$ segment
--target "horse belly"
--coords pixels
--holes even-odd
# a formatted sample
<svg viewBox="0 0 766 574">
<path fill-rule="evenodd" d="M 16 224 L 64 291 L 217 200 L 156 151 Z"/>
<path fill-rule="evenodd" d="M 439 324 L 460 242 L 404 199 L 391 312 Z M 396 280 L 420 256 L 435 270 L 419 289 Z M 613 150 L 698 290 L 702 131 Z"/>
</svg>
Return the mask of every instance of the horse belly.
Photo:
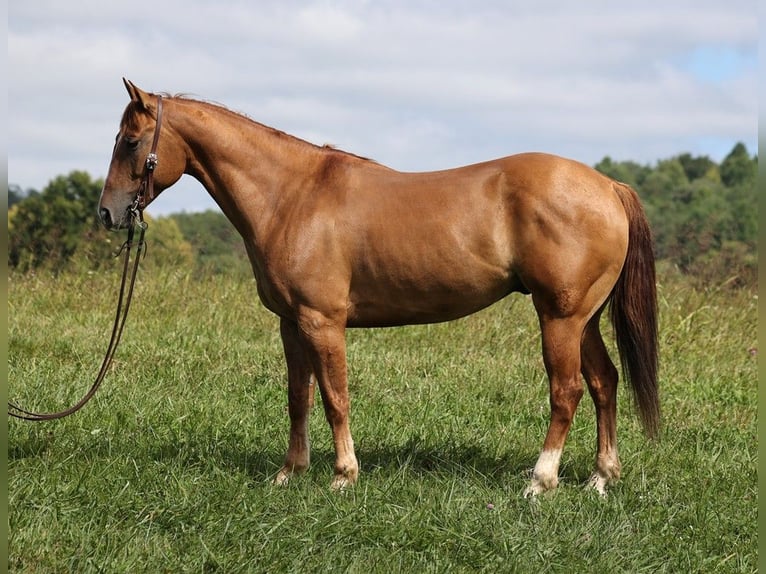
<svg viewBox="0 0 766 574">
<path fill-rule="evenodd" d="M 513 290 L 513 283 L 508 273 L 501 269 L 476 266 L 467 271 L 464 267 L 461 271 L 441 274 L 434 270 L 421 269 L 406 276 L 401 275 L 401 270 L 382 276 L 356 276 L 352 282 L 349 297 L 347 327 L 378 327 L 441 322 L 456 319 L 477 312 L 504 297 Z"/>
</svg>

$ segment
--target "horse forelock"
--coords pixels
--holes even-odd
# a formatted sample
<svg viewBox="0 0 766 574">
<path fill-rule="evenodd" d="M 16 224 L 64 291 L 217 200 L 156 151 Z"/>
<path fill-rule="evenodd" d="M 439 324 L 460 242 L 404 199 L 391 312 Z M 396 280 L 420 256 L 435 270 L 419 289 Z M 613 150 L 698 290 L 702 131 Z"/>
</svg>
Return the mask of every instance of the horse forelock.
<svg viewBox="0 0 766 574">
<path fill-rule="evenodd" d="M 129 130 L 136 130 L 138 127 L 138 118 L 140 105 L 135 101 L 131 101 L 126 107 L 124 111 L 119 125 Z"/>
<path fill-rule="evenodd" d="M 156 121 L 156 115 L 154 111 L 148 110 L 141 104 L 136 101 L 130 101 L 126 107 L 123 113 L 120 124 L 122 127 L 130 131 L 134 131 L 140 128 L 139 118 L 143 115 L 147 115 Z"/>
</svg>

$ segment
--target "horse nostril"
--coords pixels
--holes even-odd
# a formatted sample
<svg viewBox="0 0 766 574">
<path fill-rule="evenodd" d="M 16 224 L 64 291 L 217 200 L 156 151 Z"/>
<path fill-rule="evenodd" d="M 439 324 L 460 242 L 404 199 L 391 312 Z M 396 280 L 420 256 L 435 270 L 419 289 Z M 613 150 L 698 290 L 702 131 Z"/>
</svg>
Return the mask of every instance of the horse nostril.
<svg viewBox="0 0 766 574">
<path fill-rule="evenodd" d="M 99 215 L 102 223 L 107 229 L 111 228 L 112 224 L 111 218 L 109 210 L 105 208 L 101 208 L 99 211 Z"/>
</svg>

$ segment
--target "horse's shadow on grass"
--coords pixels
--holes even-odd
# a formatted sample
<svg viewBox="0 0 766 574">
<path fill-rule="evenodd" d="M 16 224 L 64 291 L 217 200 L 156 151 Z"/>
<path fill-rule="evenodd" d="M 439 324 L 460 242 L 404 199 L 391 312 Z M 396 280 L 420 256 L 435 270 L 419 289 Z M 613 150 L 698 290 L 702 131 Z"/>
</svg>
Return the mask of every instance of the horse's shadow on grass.
<svg viewBox="0 0 766 574">
<path fill-rule="evenodd" d="M 156 462 L 187 467 L 200 466 L 213 466 L 245 473 L 256 480 L 272 477 L 279 471 L 285 452 L 277 447 L 265 449 L 252 448 L 229 437 L 225 441 L 203 434 L 186 435 L 183 440 L 155 443 L 143 450 L 138 444 L 129 440 L 114 443 L 103 437 L 82 437 L 75 441 L 67 440 L 67 445 L 57 444 L 55 432 L 45 433 L 34 433 L 11 440 L 8 449 L 8 460 L 12 462 L 47 457 L 51 451 L 61 447 L 77 451 L 78 455 L 90 460 L 125 457 L 138 459 L 144 456 Z M 499 479 L 507 475 L 517 475 L 527 471 L 534 462 L 534 454 L 517 451 L 501 458 L 491 455 L 479 446 L 459 444 L 427 445 L 415 438 L 411 438 L 403 445 L 378 444 L 366 449 L 362 444 L 356 449 L 362 472 L 376 472 L 393 473 L 405 471 L 416 474 L 453 473 L 457 475 L 478 474 Z M 312 452 L 312 472 L 331 472 L 335 454 L 329 449 L 314 448 Z"/>
<path fill-rule="evenodd" d="M 356 445 L 362 476 L 378 475 L 385 477 L 396 476 L 474 478 L 487 482 L 505 483 L 530 477 L 538 453 L 519 449 L 510 449 L 499 455 L 477 445 L 452 442 L 428 444 L 416 437 L 412 437 L 403 444 L 396 445 L 381 443 L 368 446 Z M 144 448 L 129 440 L 113 442 L 106 437 L 96 436 L 81 437 L 75 441 L 68 440 L 66 448 L 89 460 L 127 457 L 134 460 L 144 457 L 155 462 L 187 468 L 216 468 L 244 474 L 254 482 L 271 481 L 280 469 L 285 453 L 275 444 L 273 448 L 253 447 L 231 437 L 223 439 L 202 433 L 186 435 L 183 440 L 158 442 Z M 49 451 L 58 447 L 53 433 L 31 433 L 25 437 L 9 441 L 8 458 L 9 463 L 49 456 Z M 318 481 L 330 480 L 335 455 L 332 450 L 320 447 L 312 449 L 312 464 L 306 475 Z M 581 482 L 587 479 L 589 470 L 585 461 L 576 460 L 562 467 L 561 476 L 569 481 Z"/>
<path fill-rule="evenodd" d="M 25 437 L 16 439 L 9 439 L 7 455 L 9 462 L 42 457 L 46 452 L 50 450 L 55 441 L 55 435 L 51 432 L 45 433 L 31 433 Z"/>
<path fill-rule="evenodd" d="M 372 472 L 396 473 L 402 471 L 418 475 L 442 475 L 452 474 L 456 476 L 479 475 L 500 481 L 511 476 L 517 476 L 528 473 L 534 463 L 534 453 L 512 450 L 499 455 L 492 453 L 487 449 L 474 444 L 448 442 L 427 444 L 413 436 L 400 446 L 378 444 L 368 449 L 362 445 L 358 453 L 363 471 Z M 332 462 L 332 453 L 327 453 L 328 459 Z"/>
<path fill-rule="evenodd" d="M 467 444 L 425 444 L 417 438 L 412 438 L 402 445 L 379 444 L 368 447 L 362 444 L 356 446 L 362 477 L 377 475 L 388 477 L 407 475 L 418 477 L 450 477 L 464 479 L 472 476 L 501 484 L 513 479 L 529 478 L 538 453 L 513 450 L 498 457 L 479 446 Z M 210 465 L 233 472 L 243 473 L 256 482 L 272 480 L 281 468 L 285 452 L 277 447 L 264 449 L 253 448 L 235 441 L 226 441 L 206 450 L 206 437 L 200 436 L 197 443 L 166 443 L 153 450 L 149 455 L 153 460 L 170 462 L 175 461 L 187 466 Z M 311 454 L 311 466 L 305 474 L 313 480 L 329 483 L 333 471 L 334 453 L 331 449 L 314 447 Z"/>
</svg>

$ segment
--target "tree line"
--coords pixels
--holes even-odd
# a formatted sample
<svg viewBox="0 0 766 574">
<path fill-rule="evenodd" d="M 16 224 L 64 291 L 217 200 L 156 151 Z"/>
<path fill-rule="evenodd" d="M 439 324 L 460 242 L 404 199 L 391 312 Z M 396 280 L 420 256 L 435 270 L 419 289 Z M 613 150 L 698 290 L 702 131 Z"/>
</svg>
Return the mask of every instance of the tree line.
<svg viewBox="0 0 766 574">
<path fill-rule="evenodd" d="M 758 229 L 757 156 L 751 156 L 744 144 L 738 142 L 719 165 L 706 156 L 693 156 L 687 153 L 659 162 L 654 166 L 640 165 L 631 161 L 614 162 L 608 156 L 596 165 L 596 169 L 635 188 L 642 199 L 652 228 L 657 259 L 704 283 L 729 281 L 736 285 L 757 285 L 757 235 Z"/>
<path fill-rule="evenodd" d="M 720 284 L 753 287 L 757 285 L 757 155 L 751 155 L 744 144 L 738 142 L 720 164 L 705 156 L 696 156 L 686 153 L 650 165 L 604 158 L 594 167 L 601 172 L 634 187 L 642 198 L 654 235 L 656 257 L 665 271 L 681 273 L 701 285 Z M 122 241 L 122 235 L 106 232 L 97 221 L 96 210 L 103 182 L 81 170 L 56 177 L 41 191 L 10 185 L 8 195 L 9 267 L 20 272 L 42 269 L 58 272 L 72 268 L 95 270 L 105 266 Z M 186 265 L 194 268 L 197 273 L 249 274 L 249 265 L 241 238 L 222 213 L 213 210 L 200 213 L 179 213 L 150 220 L 148 265 Z"/>
</svg>

